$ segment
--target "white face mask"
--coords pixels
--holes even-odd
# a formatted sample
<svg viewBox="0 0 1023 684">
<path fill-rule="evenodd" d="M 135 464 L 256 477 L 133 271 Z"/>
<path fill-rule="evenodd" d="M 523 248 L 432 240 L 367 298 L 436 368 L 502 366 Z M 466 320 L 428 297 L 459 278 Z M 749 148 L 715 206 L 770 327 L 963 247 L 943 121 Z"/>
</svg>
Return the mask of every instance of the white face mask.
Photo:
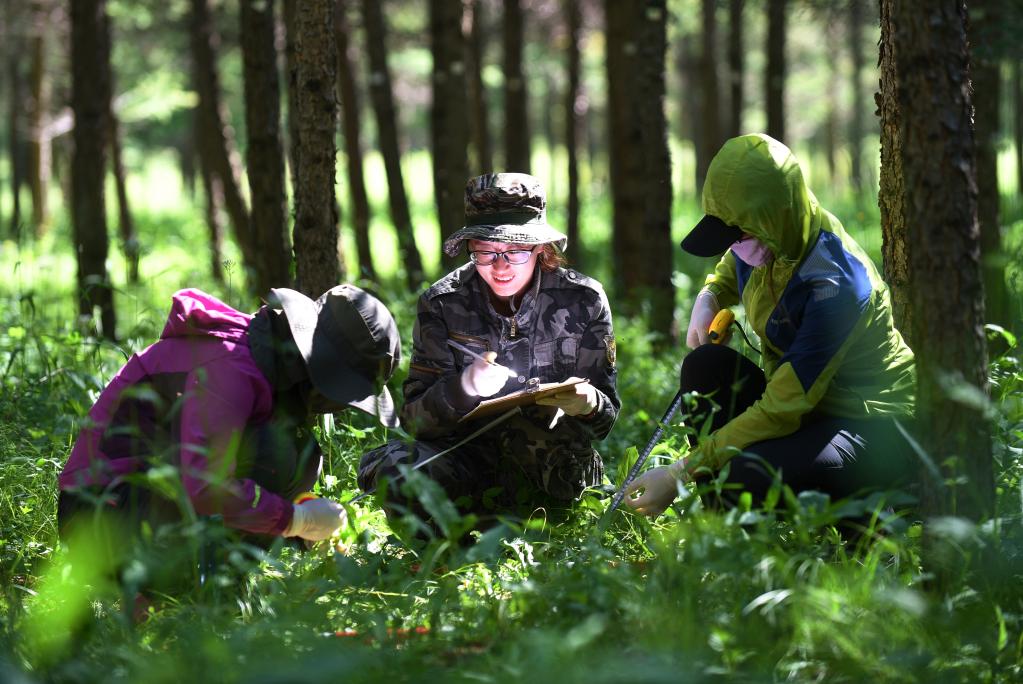
<svg viewBox="0 0 1023 684">
<path fill-rule="evenodd" d="M 741 241 L 733 244 L 730 249 L 740 259 L 751 266 L 756 267 L 763 265 L 773 258 L 773 254 L 768 247 L 755 238 L 751 237 L 747 237 Z"/>
</svg>

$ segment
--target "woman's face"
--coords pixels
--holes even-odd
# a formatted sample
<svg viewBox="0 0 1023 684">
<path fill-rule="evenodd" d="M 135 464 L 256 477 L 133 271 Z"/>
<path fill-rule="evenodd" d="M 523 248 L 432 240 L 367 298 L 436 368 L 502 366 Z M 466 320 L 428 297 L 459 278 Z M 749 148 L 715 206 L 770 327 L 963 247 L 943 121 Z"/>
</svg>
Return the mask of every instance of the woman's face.
<svg viewBox="0 0 1023 684">
<path fill-rule="evenodd" d="M 498 298 L 507 299 L 521 294 L 529 285 L 532 279 L 541 246 L 473 240 L 469 240 L 468 247 L 472 259 L 476 264 L 477 271 Z M 525 259 L 523 263 L 517 264 L 509 262 Z"/>
</svg>

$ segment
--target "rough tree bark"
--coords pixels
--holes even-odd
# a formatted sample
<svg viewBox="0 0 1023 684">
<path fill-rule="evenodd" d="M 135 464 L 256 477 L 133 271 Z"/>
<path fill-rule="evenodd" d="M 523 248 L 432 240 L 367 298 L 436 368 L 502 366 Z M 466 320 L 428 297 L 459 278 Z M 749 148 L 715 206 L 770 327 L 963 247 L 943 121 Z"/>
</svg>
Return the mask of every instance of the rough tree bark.
<svg viewBox="0 0 1023 684">
<path fill-rule="evenodd" d="M 610 124 L 611 180 L 613 210 L 613 244 L 616 285 L 622 296 L 622 311 L 635 314 L 647 309 L 651 329 L 664 335 L 664 342 L 671 338 L 672 307 L 671 262 L 674 249 L 670 241 L 670 217 L 671 185 L 663 107 L 665 59 L 665 2 L 653 0 L 641 3 L 625 3 L 607 0 L 605 4 L 607 37 L 608 100 Z"/>
<path fill-rule="evenodd" d="M 465 24 L 462 29 L 467 39 L 467 55 L 466 59 L 468 78 L 469 95 L 471 110 L 471 132 L 472 146 L 475 151 L 475 162 L 473 176 L 494 171 L 492 145 L 488 113 L 486 91 L 482 78 L 484 17 L 482 0 L 465 0 L 466 11 L 464 16 Z"/>
<path fill-rule="evenodd" d="M 898 78 L 892 9 L 894 0 L 883 0 L 880 4 L 880 31 L 879 52 L 880 88 L 875 97 L 880 123 L 881 160 L 878 201 L 881 221 L 883 272 L 890 289 L 895 324 L 909 344 L 913 345 L 912 332 L 913 328 L 912 311 L 909 305 L 911 288 L 907 240 L 902 140 L 899 127 L 902 116 L 897 93 Z"/>
<path fill-rule="evenodd" d="M 207 0 L 191 0 L 191 42 L 195 83 L 199 97 L 199 111 L 204 124 L 198 128 L 204 136 L 201 146 L 208 148 L 210 169 L 220 180 L 224 198 L 224 205 L 243 259 L 246 272 L 255 269 L 259 259 L 258 253 L 259 249 L 253 238 L 248 210 L 240 189 L 240 163 L 234 140 L 234 131 L 227 123 L 228 119 L 221 97 L 216 57 L 219 40 Z M 250 291 L 255 287 L 255 280 L 247 274 L 246 278 Z"/>
<path fill-rule="evenodd" d="M 430 0 L 430 27 L 433 64 L 431 75 L 432 90 L 431 129 L 433 174 L 440 237 L 441 243 L 447 234 L 462 226 L 464 218 L 463 198 L 468 172 L 467 152 L 469 131 L 467 93 L 464 69 L 464 39 L 462 33 L 462 0 Z M 458 262 L 442 254 L 444 270 L 452 269 Z"/>
<path fill-rule="evenodd" d="M 88 324 L 94 320 L 97 307 L 100 312 L 100 332 L 107 339 L 115 340 L 116 324 L 112 285 L 105 264 L 109 252 L 104 186 L 109 135 L 110 89 L 110 48 L 106 22 L 106 0 L 77 0 L 71 4 L 71 41 L 72 67 L 71 100 L 75 121 L 73 133 L 74 149 L 72 157 L 72 198 L 71 215 L 73 236 L 78 263 L 77 276 L 78 309 L 81 323 Z"/>
<path fill-rule="evenodd" d="M 369 233 L 370 210 L 363 171 L 363 155 L 360 137 L 361 125 L 361 107 L 355 79 L 354 58 L 350 43 L 350 32 L 347 17 L 347 1 L 337 0 L 334 19 L 337 48 L 337 85 L 341 108 L 341 117 L 350 200 L 352 207 L 351 215 L 360 275 L 371 281 L 376 279 Z"/>
<path fill-rule="evenodd" d="M 240 31 L 242 47 L 246 129 L 247 135 L 246 160 L 251 206 L 251 228 L 254 242 L 259 246 L 254 265 L 256 292 L 263 297 L 273 287 L 291 286 L 291 247 L 287 229 L 287 202 L 285 186 L 285 167 L 280 128 L 280 81 L 277 68 L 274 4 L 272 0 L 260 2 L 245 1 L 240 4 Z"/>
<path fill-rule="evenodd" d="M 531 157 L 531 141 L 528 114 L 528 89 L 522 66 L 523 47 L 525 43 L 524 16 L 521 0 L 503 0 L 504 13 L 502 26 L 504 87 L 505 131 L 505 171 L 529 173 Z"/>
<path fill-rule="evenodd" d="M 963 400 L 964 393 L 980 396 L 987 394 L 987 368 L 975 167 L 966 30 L 966 12 L 964 0 L 946 0 L 921 9 L 915 3 L 895 2 L 892 11 L 898 75 L 898 95 L 902 116 L 899 128 L 903 142 L 907 221 L 912 281 L 928 285 L 911 289 L 917 376 L 917 421 L 922 444 L 949 479 L 965 476 L 965 484 L 951 488 L 925 479 L 921 504 L 926 515 L 954 514 L 981 520 L 991 514 L 994 494 L 990 429 L 983 405 L 975 399 Z"/>
<path fill-rule="evenodd" d="M 672 203 L 671 162 L 667 138 L 667 128 L 664 106 L 665 93 L 667 8 L 665 0 L 646 0 L 639 38 L 639 58 L 641 94 L 638 118 L 643 155 L 645 200 L 642 232 L 646 266 L 643 270 L 643 287 L 649 298 L 649 328 L 663 336 L 661 344 L 670 344 L 676 336 L 673 326 L 674 306 L 674 287 L 671 280 L 674 249 L 671 237 L 671 207 Z"/>
<path fill-rule="evenodd" d="M 640 230 L 644 219 L 644 201 L 642 183 L 643 168 L 641 151 L 641 140 L 634 106 L 639 32 L 642 10 L 640 3 L 625 3 L 618 0 L 605 0 L 605 12 L 607 51 L 606 60 L 607 76 L 610 173 L 610 187 L 613 213 L 612 238 L 615 290 L 623 295 L 622 304 L 623 313 L 636 313 L 638 309 L 635 300 L 639 275 L 645 267 Z"/>
<path fill-rule="evenodd" d="M 391 219 L 394 226 L 405 272 L 407 286 L 413 291 L 419 291 L 426 277 L 414 233 L 403 178 L 397 123 L 390 72 L 387 61 L 387 35 L 379 0 L 362 0 L 362 14 L 365 33 L 365 45 L 368 56 L 368 81 L 371 100 L 376 120 L 380 150 L 384 163 L 388 185 L 388 196 Z"/>
<path fill-rule="evenodd" d="M 767 0 L 767 66 L 765 70 L 766 109 L 767 123 L 767 134 L 782 142 L 786 142 L 785 114 L 784 99 L 786 75 L 787 71 L 785 49 L 786 42 L 787 0 Z"/>
<path fill-rule="evenodd" d="M 338 207 L 335 196 L 336 131 L 337 115 L 334 89 L 337 59 L 333 20 L 334 0 L 306 0 L 297 14 L 297 33 L 295 43 L 297 123 L 297 154 L 298 166 L 296 171 L 294 243 L 297 289 L 314 298 L 340 282 L 343 272 L 338 234 Z"/>
</svg>

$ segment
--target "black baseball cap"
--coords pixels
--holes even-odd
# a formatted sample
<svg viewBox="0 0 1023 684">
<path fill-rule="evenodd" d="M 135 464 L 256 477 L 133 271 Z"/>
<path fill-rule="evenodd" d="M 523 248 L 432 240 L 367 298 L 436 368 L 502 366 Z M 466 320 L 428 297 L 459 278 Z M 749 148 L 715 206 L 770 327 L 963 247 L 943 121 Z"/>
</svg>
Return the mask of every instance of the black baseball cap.
<svg viewBox="0 0 1023 684">
<path fill-rule="evenodd" d="M 707 213 L 686 236 L 680 244 L 682 249 L 696 256 L 709 257 L 720 255 L 742 237 L 743 232 L 739 227 L 727 224 L 721 219 Z"/>
</svg>

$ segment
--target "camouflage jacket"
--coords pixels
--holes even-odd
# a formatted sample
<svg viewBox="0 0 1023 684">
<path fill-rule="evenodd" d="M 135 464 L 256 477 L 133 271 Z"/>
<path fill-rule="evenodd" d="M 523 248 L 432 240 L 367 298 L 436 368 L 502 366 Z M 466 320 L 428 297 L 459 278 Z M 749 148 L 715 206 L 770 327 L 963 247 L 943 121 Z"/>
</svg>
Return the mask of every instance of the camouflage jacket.
<svg viewBox="0 0 1023 684">
<path fill-rule="evenodd" d="M 501 429 L 526 428 L 527 434 L 539 434 L 571 451 L 592 453 L 589 440 L 606 438 L 617 417 L 621 405 L 616 388 L 615 345 L 609 303 L 600 283 L 576 271 L 562 267 L 553 272 L 538 271 L 514 316 L 499 315 L 490 301 L 488 287 L 477 274 L 474 264 L 466 264 L 435 283 L 419 299 L 409 374 L 403 388 L 405 401 L 401 417 L 403 424 L 424 440 L 470 432 L 482 424 L 479 420 L 458 424 L 459 419 L 478 404 L 479 398 L 468 396 L 461 387 L 460 374 L 474 359 L 446 344 L 451 339 L 478 353 L 495 350 L 498 362 L 518 372 L 495 397 L 522 389 L 532 377 L 542 382 L 557 382 L 575 376 L 587 379 L 597 390 L 598 408 L 588 417 L 563 417 L 552 431 L 547 429 L 556 409 L 546 406 L 530 406 Z"/>
</svg>

